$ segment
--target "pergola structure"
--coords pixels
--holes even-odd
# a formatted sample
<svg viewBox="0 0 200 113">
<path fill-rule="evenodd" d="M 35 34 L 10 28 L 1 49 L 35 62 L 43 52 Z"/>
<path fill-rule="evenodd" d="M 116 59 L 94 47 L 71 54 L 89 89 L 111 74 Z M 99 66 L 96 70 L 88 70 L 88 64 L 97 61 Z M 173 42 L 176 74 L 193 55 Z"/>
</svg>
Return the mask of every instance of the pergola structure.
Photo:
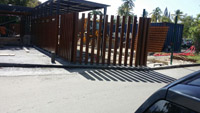
<svg viewBox="0 0 200 113">
<path fill-rule="evenodd" d="M 35 18 L 43 16 L 58 14 L 61 14 L 75 12 L 80 12 L 92 10 L 98 9 L 102 9 L 103 7 L 104 11 L 104 14 L 106 14 L 107 9 L 108 5 L 96 3 L 88 1 L 82 0 L 49 0 L 44 3 L 34 8 L 33 12 L 34 18 L 37 17 Z"/>
<path fill-rule="evenodd" d="M 0 14 L 3 15 L 7 16 L 14 15 L 19 15 L 17 16 L 23 15 L 21 16 L 25 15 L 23 16 L 30 15 L 31 15 L 31 13 L 33 10 L 33 8 L 26 7 L 20 6 L 14 6 L 10 4 L 6 5 L 2 4 L 0 4 Z"/>
<path fill-rule="evenodd" d="M 82 0 L 49 0 L 33 8 L 20 6 L 15 6 L 11 4 L 3 5 L 5 4 L 0 4 L 0 16 L 17 16 L 21 17 L 21 25 L 22 31 L 24 31 L 21 36 L 22 36 L 27 32 L 31 32 L 28 30 L 30 26 L 29 26 L 32 19 L 37 19 L 42 17 L 46 17 L 58 15 L 70 13 L 81 12 L 93 10 L 100 9 L 104 9 L 104 15 L 106 15 L 108 5 L 98 3 Z"/>
<path fill-rule="evenodd" d="M 104 9 L 104 14 L 106 14 L 108 5 L 98 3 L 82 0 L 49 0 L 39 5 L 34 8 L 25 7 L 21 6 L 14 6 L 10 4 L 6 5 L 0 4 L 0 14 L 4 14 L 9 15 L 9 14 L 16 15 L 31 15 L 33 19 L 34 18 L 43 17 L 51 15 L 56 15 L 68 13 L 79 12 L 87 11 L 91 10 L 100 9 Z"/>
</svg>

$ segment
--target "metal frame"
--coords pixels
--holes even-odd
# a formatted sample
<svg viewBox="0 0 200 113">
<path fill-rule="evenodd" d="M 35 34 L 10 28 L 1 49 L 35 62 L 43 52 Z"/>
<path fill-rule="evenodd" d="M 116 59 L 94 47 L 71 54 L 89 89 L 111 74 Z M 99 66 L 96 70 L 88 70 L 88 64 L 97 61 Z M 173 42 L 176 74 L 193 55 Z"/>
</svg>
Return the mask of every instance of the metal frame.
<svg viewBox="0 0 200 113">
<path fill-rule="evenodd" d="M 68 13 L 80 12 L 92 10 L 99 9 L 104 9 L 104 15 L 106 15 L 108 5 L 98 3 L 82 0 L 49 0 L 45 2 L 44 3 L 39 5 L 34 8 L 25 7 L 19 6 L 8 5 L 0 4 L 0 13 L 2 12 L 6 12 L 7 14 L 24 15 L 28 15 L 32 14 L 32 18 L 44 17 L 52 15 L 56 15 Z"/>
<path fill-rule="evenodd" d="M 98 3 L 82 0 L 49 0 L 45 2 L 44 3 L 39 5 L 36 7 L 35 7 L 33 11 L 37 13 L 33 13 L 33 17 L 40 17 L 44 15 L 46 16 L 47 15 L 53 15 L 57 14 L 56 15 L 68 13 L 80 12 L 92 10 L 98 9 L 102 9 L 103 7 L 104 11 L 104 14 L 106 14 L 108 5 Z"/>
</svg>

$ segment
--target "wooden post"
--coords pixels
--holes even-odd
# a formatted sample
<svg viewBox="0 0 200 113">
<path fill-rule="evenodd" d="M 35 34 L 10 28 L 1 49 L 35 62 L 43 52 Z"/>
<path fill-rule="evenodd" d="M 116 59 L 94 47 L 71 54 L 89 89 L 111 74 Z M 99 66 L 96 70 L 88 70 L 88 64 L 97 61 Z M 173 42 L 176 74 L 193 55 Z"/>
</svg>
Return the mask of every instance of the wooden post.
<svg viewBox="0 0 200 113">
<path fill-rule="evenodd" d="M 94 15 L 93 18 L 93 25 L 92 38 L 92 44 L 91 57 L 91 64 L 93 64 L 94 60 L 94 53 L 95 43 L 96 33 L 95 35 L 96 31 L 96 15 Z"/>
<path fill-rule="evenodd" d="M 116 23 L 115 28 L 116 26 L 115 31 L 115 41 L 114 50 L 113 61 L 113 65 L 116 65 L 117 49 L 118 47 L 118 38 L 119 26 L 119 22 L 120 18 L 118 15 L 117 18 Z"/>
<path fill-rule="evenodd" d="M 119 65 L 121 66 L 122 57 L 123 53 L 122 55 L 123 50 L 123 46 L 124 34 L 125 20 L 125 16 L 123 16 L 122 23 L 121 27 L 122 25 L 121 30 L 120 43 L 120 47 L 119 60 Z"/>
<path fill-rule="evenodd" d="M 107 33 L 107 29 L 108 19 L 108 15 L 106 15 L 104 22 L 105 20 L 104 24 L 104 28 L 103 39 L 103 53 L 102 60 L 102 64 L 105 64 L 105 59 L 106 49 L 106 45 Z"/>
<path fill-rule="evenodd" d="M 73 63 L 76 63 L 77 47 L 77 42 L 78 28 L 78 13 L 74 13 L 73 16 L 74 16 L 73 20 L 74 18 L 74 22 L 73 29 L 74 27 L 73 32 L 73 36 L 72 43 L 73 41 L 72 52 L 72 59 Z"/>
<path fill-rule="evenodd" d="M 141 17 L 140 16 L 139 22 L 138 35 L 137 43 L 136 50 L 135 66 L 136 67 L 138 67 L 140 64 L 141 51 L 141 47 L 142 43 L 141 45 L 143 34 L 143 29 L 144 19 Z"/>
<path fill-rule="evenodd" d="M 127 66 L 128 52 L 129 46 L 129 42 L 130 28 L 131 20 L 131 16 L 129 16 L 127 26 L 126 37 L 126 41 L 125 54 L 124 62 L 124 66 Z"/>
<path fill-rule="evenodd" d="M 137 22 L 137 17 L 134 17 L 134 18 L 132 26 L 132 33 L 131 46 L 130 58 L 130 62 L 129 65 L 132 66 L 133 62 L 134 51 L 134 47 L 136 36 L 137 31 L 136 33 L 137 24 L 136 26 Z"/>
<path fill-rule="evenodd" d="M 98 40 L 97 47 L 97 56 L 96 59 L 97 57 L 96 62 L 98 65 L 99 63 L 100 49 L 102 37 L 101 37 L 102 23 L 102 15 L 100 15 L 99 29 L 98 33 L 98 37 L 97 42 Z"/>
<path fill-rule="evenodd" d="M 110 65 L 111 53 L 112 44 L 112 40 L 113 26 L 113 22 L 114 16 L 112 14 L 110 24 L 110 30 L 109 43 L 108 57 L 108 61 L 107 64 Z"/>
<path fill-rule="evenodd" d="M 80 51 L 79 62 L 81 65 L 82 62 L 82 58 L 83 48 L 83 44 L 84 30 L 84 26 L 85 18 L 85 14 L 83 12 L 82 16 L 81 25 L 81 30 L 80 43 Z"/>
<path fill-rule="evenodd" d="M 86 41 L 86 47 L 85 60 L 85 64 L 89 63 L 88 62 L 88 55 L 89 49 L 88 51 L 89 47 L 89 41 L 90 27 L 90 18 L 91 16 L 89 12 L 88 14 L 87 26 L 87 30 Z"/>
</svg>

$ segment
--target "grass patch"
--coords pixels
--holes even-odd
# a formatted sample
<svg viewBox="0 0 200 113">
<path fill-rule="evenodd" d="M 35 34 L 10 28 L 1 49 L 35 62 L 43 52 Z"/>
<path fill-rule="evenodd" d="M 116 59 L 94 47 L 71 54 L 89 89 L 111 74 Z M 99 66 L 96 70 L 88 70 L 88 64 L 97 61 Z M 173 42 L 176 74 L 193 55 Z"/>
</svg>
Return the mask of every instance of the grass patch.
<svg viewBox="0 0 200 113">
<path fill-rule="evenodd" d="M 197 63 L 200 63 L 200 54 L 195 54 L 195 56 L 184 56 L 189 59 L 197 60 L 196 64 Z"/>
</svg>

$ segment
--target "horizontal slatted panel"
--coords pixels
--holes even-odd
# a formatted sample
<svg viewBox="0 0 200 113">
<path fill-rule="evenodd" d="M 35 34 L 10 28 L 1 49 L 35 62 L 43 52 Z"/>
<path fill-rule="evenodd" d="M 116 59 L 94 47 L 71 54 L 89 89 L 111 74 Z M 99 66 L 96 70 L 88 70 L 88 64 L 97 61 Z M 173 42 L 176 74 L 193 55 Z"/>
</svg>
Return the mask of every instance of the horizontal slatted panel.
<svg viewBox="0 0 200 113">
<path fill-rule="evenodd" d="M 156 27 L 150 27 L 149 41 L 148 44 L 149 42 L 148 47 L 148 52 L 162 52 L 163 47 L 167 36 L 168 31 L 168 27 L 164 26 L 162 27 L 158 27 L 154 26 Z M 136 35 L 136 40 L 134 41 L 137 42 L 138 35 L 137 37 Z M 135 48 L 136 48 L 136 44 L 137 45 L 135 42 Z"/>
</svg>

